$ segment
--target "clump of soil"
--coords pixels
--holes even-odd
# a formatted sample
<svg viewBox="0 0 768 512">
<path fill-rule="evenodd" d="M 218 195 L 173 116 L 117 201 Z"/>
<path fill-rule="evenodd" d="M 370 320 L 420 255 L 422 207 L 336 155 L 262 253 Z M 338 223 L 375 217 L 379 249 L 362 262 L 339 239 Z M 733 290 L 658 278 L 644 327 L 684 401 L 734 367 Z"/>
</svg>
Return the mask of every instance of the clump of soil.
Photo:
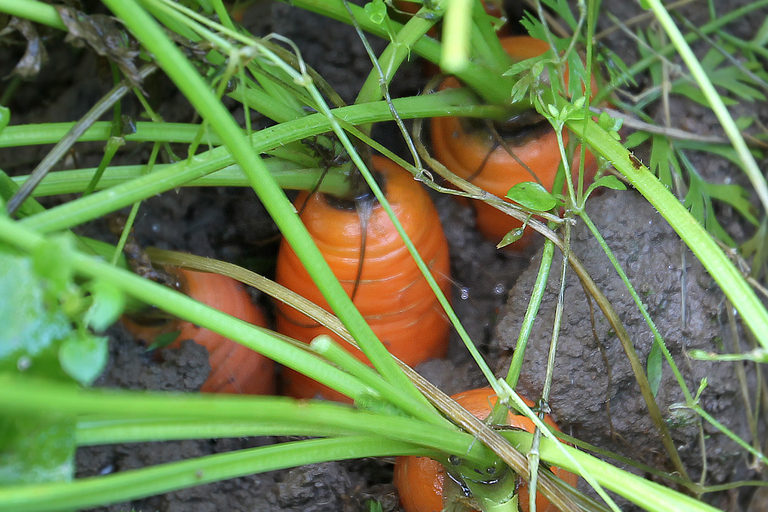
<svg viewBox="0 0 768 512">
<path fill-rule="evenodd" d="M 636 191 L 609 192 L 588 201 L 587 210 L 639 294 L 681 372 L 687 386 L 694 395 L 704 377 L 708 384 L 698 404 L 742 439 L 750 440 L 747 416 L 737 374 L 740 363 L 693 361 L 687 354 L 692 349 L 733 352 L 724 296 L 707 272 L 658 213 Z M 570 270 L 565 290 L 563 315 L 549 405 L 561 429 L 577 438 L 665 471 L 673 471 L 620 342 L 599 309 L 588 299 L 577 277 Z M 654 341 L 653 335 L 601 247 L 594 240 L 582 222 L 574 228 L 571 248 L 617 311 L 643 364 L 647 359 Z M 703 469 L 697 415 L 674 407 L 686 401 L 669 366 L 665 361 L 656 399 L 690 477 L 698 481 Z M 561 259 L 558 252 L 539 313 L 530 336 L 520 380 L 520 391 L 533 398 L 540 396 L 543 387 L 558 294 Z M 499 373 L 505 375 L 539 267 L 540 252 L 513 288 L 498 327 L 493 346 L 501 361 Z M 752 477 L 744 450 L 722 433 L 705 422 L 706 482 L 710 485 Z M 753 365 L 744 365 L 750 390 L 757 385 Z"/>
</svg>

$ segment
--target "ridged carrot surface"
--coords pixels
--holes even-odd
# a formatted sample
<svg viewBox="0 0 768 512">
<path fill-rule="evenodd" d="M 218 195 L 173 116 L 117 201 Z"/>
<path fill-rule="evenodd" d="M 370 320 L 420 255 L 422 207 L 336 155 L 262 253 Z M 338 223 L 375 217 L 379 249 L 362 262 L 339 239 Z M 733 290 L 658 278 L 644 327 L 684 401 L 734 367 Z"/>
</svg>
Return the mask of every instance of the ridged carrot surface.
<svg viewBox="0 0 768 512">
<path fill-rule="evenodd" d="M 405 512 L 441 512 L 445 504 L 443 498 L 443 487 L 445 475 L 445 469 L 440 463 L 427 457 L 403 456 L 396 459 L 394 473 L 394 483 L 400 496 L 400 500 Z M 490 413 L 498 398 L 490 387 L 471 390 L 456 394 L 451 397 L 474 416 L 484 420 Z M 534 423 L 524 416 L 513 414 L 510 410 L 506 424 L 530 432 L 535 430 Z M 522 481 L 518 488 L 518 503 L 522 512 L 528 512 L 529 508 L 528 482 Z M 579 476 L 556 467 L 552 467 L 553 474 L 572 486 L 576 486 Z M 539 493 L 536 498 L 536 510 L 540 512 L 557 512 L 558 509 Z M 550 416 L 545 416 L 545 422 L 559 431 Z M 534 406 L 530 400 L 523 398 L 527 405 Z"/>
<path fill-rule="evenodd" d="M 141 339 L 150 344 L 158 337 L 163 334 L 179 331 L 177 338 L 168 346 L 172 348 L 179 348 L 183 340 L 190 339 L 208 349 L 211 371 L 200 391 L 210 393 L 249 394 L 273 394 L 275 389 L 274 363 L 269 359 L 212 331 L 182 320 L 169 320 L 160 325 L 142 325 L 128 318 L 123 318 L 124 325 L 137 339 Z M 219 274 L 198 272 L 175 268 L 167 268 L 168 272 L 177 276 L 181 291 L 192 298 L 254 325 L 266 327 L 267 323 L 263 313 L 252 302 L 245 288 L 240 282 Z"/>
<path fill-rule="evenodd" d="M 436 158 L 452 172 L 485 190 L 503 198 L 511 187 L 522 182 L 536 181 L 532 175 L 500 145 L 494 146 L 494 140 L 490 133 L 476 122 L 472 125 L 469 121 L 454 117 L 439 117 L 432 120 L 431 126 L 433 149 Z M 551 191 L 561 159 L 555 132 L 549 122 L 543 121 L 539 124 L 522 129 L 513 134 L 505 136 L 505 140 L 517 157 L 536 174 L 544 187 Z M 480 201 L 471 201 L 476 213 L 476 225 L 486 238 L 494 242 L 499 242 L 507 232 L 522 226 L 521 222 Z M 509 55 L 518 60 L 539 56 L 550 48 L 546 42 L 526 36 L 515 36 L 501 38 L 502 45 Z M 532 229 L 526 229 L 525 236 L 510 246 L 511 250 L 523 250 L 533 241 L 535 233 Z M 586 180 L 590 182 L 596 171 L 596 159 L 587 151 L 585 166 Z M 578 150 L 572 161 L 572 175 L 577 179 L 580 155 Z M 442 84 L 441 88 L 458 87 L 458 82 L 450 77 Z M 569 134 L 564 131 L 563 138 L 567 146 Z"/>
<path fill-rule="evenodd" d="M 367 226 L 365 252 L 361 255 L 362 226 L 360 217 L 353 205 L 344 205 L 323 195 L 302 193 L 294 201 L 304 223 L 334 273 L 350 296 L 355 288 L 353 302 L 389 351 L 411 366 L 431 358 L 442 358 L 446 354 L 449 324 L 434 295 L 381 206 L 375 203 Z M 398 218 L 444 292 L 449 293 L 449 261 L 447 244 L 437 213 L 427 193 L 404 169 L 387 159 L 374 156 L 374 168 L 382 175 L 386 197 Z M 328 305 L 289 245 L 284 240 L 279 250 L 276 274 L 276 281 L 328 310 Z M 278 303 L 277 331 L 307 343 L 320 334 L 334 335 L 297 310 Z M 332 399 L 348 401 L 345 397 L 291 370 L 286 370 L 287 394 L 302 398 L 321 396 Z M 348 347 L 361 360 L 368 362 L 360 351 Z M 361 256 L 364 260 L 358 282 L 358 268 Z"/>
</svg>

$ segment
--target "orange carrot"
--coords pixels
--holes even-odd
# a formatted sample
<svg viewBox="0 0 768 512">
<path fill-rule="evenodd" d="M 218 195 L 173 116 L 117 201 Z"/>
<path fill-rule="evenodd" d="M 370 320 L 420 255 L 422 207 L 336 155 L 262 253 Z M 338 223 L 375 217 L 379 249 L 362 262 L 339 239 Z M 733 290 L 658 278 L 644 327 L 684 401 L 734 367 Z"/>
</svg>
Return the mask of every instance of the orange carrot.
<svg viewBox="0 0 768 512">
<path fill-rule="evenodd" d="M 394 474 L 394 483 L 400 495 L 400 500 L 405 512 L 439 512 L 450 504 L 444 503 L 443 490 L 445 470 L 441 464 L 427 457 L 405 456 L 396 458 Z M 456 394 L 452 398 L 477 418 L 484 419 L 488 416 L 497 400 L 497 397 L 491 388 L 480 388 Z M 535 430 L 534 424 L 526 417 L 509 412 L 506 424 L 530 432 Z M 527 482 L 523 481 L 518 488 L 518 502 L 522 512 L 529 512 L 529 495 Z M 552 471 L 561 479 L 570 485 L 575 487 L 579 476 L 552 466 Z M 558 509 L 539 493 L 536 498 L 536 510 L 540 512 L 556 512 Z M 545 422 L 557 430 L 557 428 L 550 416 L 545 416 Z M 524 398 L 525 403 L 532 407 L 532 402 Z"/>
<path fill-rule="evenodd" d="M 476 121 L 451 117 L 439 117 L 432 120 L 431 127 L 433 148 L 436 158 L 452 172 L 494 195 L 504 198 L 510 188 L 521 182 L 536 181 L 529 171 L 507 152 L 505 148 L 495 143 L 488 131 Z M 551 191 L 561 159 L 555 131 L 547 121 L 540 119 L 538 123 L 518 128 L 512 133 L 500 133 L 515 154 L 539 179 L 544 187 Z M 480 201 L 471 202 L 476 211 L 476 225 L 485 237 L 494 242 L 498 242 L 510 231 L 522 226 L 521 222 Z M 550 46 L 546 42 L 526 36 L 501 38 L 502 45 L 511 56 L 519 60 L 535 57 L 548 50 Z M 524 237 L 508 247 L 513 250 L 524 250 L 534 239 L 534 232 L 527 228 Z M 596 159 L 587 151 L 585 166 L 586 179 L 591 180 L 596 171 Z M 578 176 L 580 152 L 576 151 L 571 167 L 574 179 Z M 458 87 L 459 83 L 450 77 L 442 84 L 441 88 Z M 564 131 L 563 138 L 566 145 L 569 140 L 569 134 Z"/>
<path fill-rule="evenodd" d="M 374 204 L 364 232 L 362 228 L 361 218 L 353 203 L 336 200 L 324 195 L 301 193 L 294 202 L 308 230 L 336 276 L 368 323 L 390 352 L 412 366 L 431 358 L 443 357 L 446 353 L 449 325 L 435 297 L 385 212 L 378 204 Z M 444 292 L 449 291 L 449 264 L 447 243 L 436 211 L 427 193 L 404 169 L 387 159 L 374 156 L 373 165 L 383 179 L 386 196 L 401 223 Z M 289 245 L 283 240 L 278 255 L 276 281 L 326 309 L 328 305 Z M 320 334 L 328 334 L 338 340 L 337 336 L 296 310 L 278 303 L 277 331 L 307 343 Z M 289 369 L 285 370 L 287 385 L 284 393 L 301 398 L 321 397 L 349 402 L 348 398 Z M 348 347 L 361 360 L 368 362 L 360 350 Z M 361 251 L 363 232 L 365 236 L 364 255 Z"/>
<path fill-rule="evenodd" d="M 168 347 L 179 348 L 183 340 L 190 339 L 203 346 L 209 351 L 210 375 L 199 391 L 208 393 L 253 394 L 271 394 L 275 392 L 274 363 L 269 359 L 212 331 L 181 320 L 166 320 L 160 325 L 150 324 L 124 316 L 123 323 L 136 338 L 151 344 L 160 336 L 178 331 L 178 335 Z M 265 327 L 267 322 L 263 314 L 252 302 L 243 285 L 237 281 L 219 274 L 198 272 L 171 267 L 165 267 L 168 273 L 177 277 L 181 291 L 194 299 L 252 324 Z"/>
</svg>

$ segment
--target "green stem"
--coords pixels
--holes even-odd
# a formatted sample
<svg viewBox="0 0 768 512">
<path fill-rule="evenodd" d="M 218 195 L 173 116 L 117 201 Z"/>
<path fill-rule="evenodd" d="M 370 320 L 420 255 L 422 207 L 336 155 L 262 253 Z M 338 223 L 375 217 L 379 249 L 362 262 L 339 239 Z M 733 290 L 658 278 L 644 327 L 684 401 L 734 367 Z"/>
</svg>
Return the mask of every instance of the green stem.
<svg viewBox="0 0 768 512">
<path fill-rule="evenodd" d="M 541 458 L 548 463 L 572 472 L 578 472 L 577 466 L 561 451 L 564 450 L 605 488 L 652 512 L 717 512 L 714 507 L 651 481 L 619 469 L 605 462 L 565 445 L 556 446 L 554 442 L 547 439 L 542 439 L 540 448 Z M 526 452 L 530 449 L 532 437 L 530 433 L 506 431 L 502 434 L 519 450 Z"/>
<path fill-rule="evenodd" d="M 107 280 L 131 296 L 147 304 L 153 305 L 173 315 L 219 333 L 280 363 L 295 369 L 351 397 L 370 392 L 350 375 L 321 361 L 317 357 L 289 344 L 276 342 L 276 338 L 264 330 L 191 299 L 185 295 L 94 258 L 75 252 L 72 257 L 73 268 L 81 276 Z M 15 223 L 4 217 L 0 217 L 0 240 L 29 252 L 46 242 L 41 235 L 23 228 L 20 221 Z"/>
<path fill-rule="evenodd" d="M 349 297 L 342 291 L 343 299 L 339 295 L 337 305 L 331 302 L 330 295 L 323 290 L 322 275 L 314 276 L 309 265 L 314 263 L 311 258 L 300 258 L 304 266 L 308 271 L 339 318 L 343 322 L 373 366 L 390 383 L 398 387 L 400 392 L 422 402 L 423 406 L 432 409 L 429 403 L 406 376 L 356 308 Z M 378 186 L 366 168 L 365 164 L 346 133 L 307 73 L 296 71 L 275 55 L 267 52 L 267 57 L 292 77 L 294 82 L 306 88 L 315 103 L 317 110 L 328 118 L 331 128 L 357 168 L 361 171 L 380 203 L 387 213 L 409 250 L 412 246 L 399 221 L 392 211 Z M 292 242 L 288 236 L 284 235 L 298 255 L 301 246 Z M 414 249 L 411 253 L 417 264 L 422 263 L 418 254 Z M 342 290 L 338 281 L 334 278 L 335 283 L 326 284 Z M 348 318 L 343 317 L 344 309 L 348 309 Z M 315 249 L 319 255 L 319 250 Z"/>
<path fill-rule="evenodd" d="M 225 146 L 194 156 L 192 164 L 185 161 L 174 164 L 132 181 L 53 208 L 23 221 L 28 227 L 44 232 L 67 229 L 138 201 L 181 186 L 234 163 L 233 157 Z M 500 114 L 501 108 L 490 106 L 478 106 L 471 93 L 457 89 L 423 97 L 405 98 L 392 101 L 403 118 L 426 117 L 441 115 L 495 117 Z M 258 131 L 250 137 L 249 142 L 237 145 L 239 152 L 252 154 L 244 148 L 252 147 L 255 154 L 262 153 L 294 141 L 329 131 L 331 123 L 327 116 L 318 113 Z M 333 109 L 334 116 L 342 121 L 357 124 L 391 120 L 391 113 L 386 101 L 368 104 Z M 289 218 L 295 215 L 289 202 L 281 214 Z M 225 117 L 232 121 L 228 112 L 224 109 L 216 123 Z M 278 189 L 272 194 L 284 198 L 283 192 Z M 210 102 L 222 107 L 220 103 L 209 97 Z M 271 197 L 270 203 L 278 201 L 275 197 Z M 242 140 L 239 131 L 237 140 Z M 263 163 L 257 167 L 263 169 Z M 288 206 L 291 213 L 287 213 Z"/>
<path fill-rule="evenodd" d="M 370 367 L 346 350 L 332 338 L 327 335 L 320 335 L 312 340 L 310 347 L 312 351 L 330 361 L 343 369 L 373 389 L 381 390 L 383 397 L 393 403 L 397 403 L 401 392 L 396 386 L 386 381 Z M 430 418 L 423 418 L 428 421 Z M 358 406 L 363 405 L 360 402 Z M 438 420 L 439 423 L 444 420 Z"/>
<path fill-rule="evenodd" d="M 657 55 L 652 55 L 638 61 L 629 68 L 625 78 L 618 80 L 614 83 L 600 91 L 592 102 L 594 104 L 600 104 L 611 92 L 625 83 L 631 78 L 648 68 L 652 64 L 660 57 L 667 57 L 673 54 L 676 48 L 673 44 L 669 44 L 659 51 Z M 757 0 L 742 7 L 723 14 L 716 19 L 700 27 L 699 30 L 702 34 L 711 34 L 727 24 L 739 19 L 745 16 L 751 12 L 762 8 L 768 5 L 768 0 Z M 697 33 L 689 33 L 684 38 L 685 42 L 689 44 L 694 42 L 700 38 Z"/>
<path fill-rule="evenodd" d="M 59 160 L 68 152 L 77 139 L 113 105 L 132 89 L 126 80 L 125 80 L 113 88 L 103 97 L 82 117 L 74 124 L 72 128 L 39 163 L 31 174 L 29 179 L 8 202 L 7 209 L 11 215 L 31 193 L 36 186 Z M 145 79 L 158 68 L 153 65 L 145 65 L 137 73 L 138 79 Z M 111 137 L 113 129 L 109 131 Z"/>
<path fill-rule="evenodd" d="M 55 6 L 32 0 L 0 0 L 0 12 L 4 12 L 10 15 L 15 16 L 52 27 L 60 30 L 67 31 L 67 29 L 54 7 Z"/>
<path fill-rule="evenodd" d="M 723 424 L 717 420 L 708 413 L 698 404 L 695 404 L 689 408 L 694 411 L 733 441 L 750 453 L 764 464 L 768 464 L 768 457 L 759 450 L 751 446 Z"/>
<path fill-rule="evenodd" d="M 516 387 L 523 364 L 524 357 L 526 346 L 543 298 L 550 272 L 554 254 L 554 243 L 546 239 L 544 247 L 537 277 L 529 303 L 529 305 L 524 316 L 514 353 L 512 357 L 506 380 L 512 389 Z"/>
<path fill-rule="evenodd" d="M 381 99 L 386 88 L 406 57 L 410 55 L 411 48 L 424 37 L 428 30 L 434 26 L 436 19 L 428 19 L 414 15 L 396 34 L 395 38 L 381 54 L 378 60 L 384 76 L 379 75 L 375 66 L 364 83 L 355 101 L 356 104 L 369 102 Z"/>
<path fill-rule="evenodd" d="M 66 135 L 76 123 L 56 123 L 28 124 L 7 127 L 0 134 L 0 147 L 13 147 L 56 143 Z M 129 142 L 161 142 L 190 143 L 196 138 L 201 125 L 181 123 L 147 122 L 135 122 L 136 132 L 124 135 L 125 140 Z M 77 140 L 78 142 L 107 141 L 111 134 L 111 122 L 94 122 Z M 223 143 L 215 133 L 208 133 L 204 139 L 205 143 L 218 146 Z"/>
<path fill-rule="evenodd" d="M 59 414 L 66 416 L 92 417 L 97 414 L 101 420 L 181 421 L 244 422 L 294 422 L 298 424 L 319 425 L 324 432 L 328 428 L 336 429 L 340 434 L 371 434 L 451 453 L 462 453 L 464 457 L 479 464 L 493 457 L 493 452 L 475 441 L 472 436 L 452 426 L 427 425 L 421 420 L 390 414 L 361 411 L 344 404 L 318 400 L 298 400 L 286 397 L 262 396 L 168 393 L 94 389 L 81 389 L 44 380 L 7 375 L 1 375 L 0 382 L 6 392 L 0 396 L 0 409 L 10 414 Z"/>
<path fill-rule="evenodd" d="M 110 137 L 108 140 L 104 150 L 104 154 L 98 168 L 96 170 L 93 174 L 91 179 L 88 183 L 83 191 L 84 196 L 90 195 L 92 193 L 96 190 L 103 175 L 106 169 L 119 149 L 124 145 L 125 141 L 119 137 Z"/>
<path fill-rule="evenodd" d="M 323 169 L 316 167 L 308 168 L 297 166 L 280 159 L 267 158 L 265 164 L 281 188 L 293 190 L 313 190 L 323 175 Z M 82 192 L 97 170 L 96 168 L 68 171 L 60 171 L 49 173 L 35 189 L 33 197 L 42 197 L 61 194 Z M 184 187 L 219 186 L 248 187 L 250 183 L 239 165 L 233 164 L 202 177 L 180 185 Z M 107 167 L 95 190 L 101 190 L 124 184 L 145 175 L 146 166 L 142 165 Z M 335 193 L 343 196 L 350 188 L 348 177 L 343 173 L 328 172 L 323 179 L 317 191 Z M 18 185 L 22 184 L 28 176 L 16 176 L 11 179 Z M 159 171 L 173 164 L 158 164 L 153 167 Z"/>
<path fill-rule="evenodd" d="M 490 104 L 503 105 L 508 103 L 513 82 L 510 77 L 500 77 L 496 68 L 491 68 L 470 61 L 460 70 L 454 74 L 457 78 L 468 85 L 479 94 Z M 292 0 L 290 4 L 349 24 L 353 24 L 342 2 L 329 2 L 325 0 Z M 423 37 L 412 46 L 411 50 L 434 63 L 440 63 L 441 45 L 434 39 L 427 37 Z M 351 10 L 363 29 L 386 40 L 388 36 L 386 27 L 374 23 L 361 7 L 354 5 L 350 5 Z M 391 25 L 396 33 L 402 30 L 403 25 L 391 20 Z"/>
<path fill-rule="evenodd" d="M 77 423 L 76 440 L 78 446 L 89 446 L 121 443 L 150 442 L 191 439 L 209 439 L 262 436 L 295 436 L 328 437 L 356 433 L 352 431 L 344 432 L 340 427 L 324 427 L 319 425 L 288 421 L 223 421 L 207 419 L 202 420 L 178 419 L 153 419 L 131 418 L 129 419 L 86 419 Z"/>
<path fill-rule="evenodd" d="M 306 440 L 213 455 L 136 470 L 122 472 L 106 476 L 85 478 L 74 481 L 0 488 L 0 503 L 2 509 L 17 512 L 48 512 L 81 509 L 151 496 L 161 493 L 262 472 L 327 461 L 354 458 L 420 453 L 424 450 L 409 443 L 395 442 L 373 436 L 356 436 L 331 439 Z"/>
</svg>

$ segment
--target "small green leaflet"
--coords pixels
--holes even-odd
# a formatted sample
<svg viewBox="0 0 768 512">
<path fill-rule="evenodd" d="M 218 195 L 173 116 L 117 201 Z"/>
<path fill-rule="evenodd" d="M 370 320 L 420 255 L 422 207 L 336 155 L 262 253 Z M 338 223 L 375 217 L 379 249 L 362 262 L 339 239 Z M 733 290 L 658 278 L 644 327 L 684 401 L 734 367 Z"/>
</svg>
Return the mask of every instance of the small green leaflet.
<svg viewBox="0 0 768 512">
<path fill-rule="evenodd" d="M 603 187 L 608 188 L 614 190 L 626 190 L 626 185 L 616 177 L 612 175 L 605 175 L 600 178 L 589 186 L 587 190 L 585 195 L 588 197 L 593 191 L 599 187 Z"/>
<path fill-rule="evenodd" d="M 713 85 L 718 86 L 744 101 L 764 100 L 765 96 L 754 86 L 758 83 L 742 69 L 734 65 L 727 65 L 721 66 L 725 60 L 725 56 L 716 49 L 711 49 L 700 62 Z M 677 81 L 671 91 L 681 94 L 709 108 L 709 103 L 697 86 L 687 81 Z M 759 79 L 764 79 L 766 75 L 760 64 L 747 62 L 741 65 Z M 730 98 L 723 97 L 723 101 L 727 104 L 734 104 L 738 102 Z"/>
<path fill-rule="evenodd" d="M 147 347 L 147 351 L 158 349 L 166 347 L 175 341 L 178 337 L 181 331 L 180 330 L 177 330 L 166 333 L 164 333 L 156 337 L 152 343 Z"/>
<path fill-rule="evenodd" d="M 364 9 L 367 14 L 372 22 L 378 25 L 382 24 L 386 20 L 388 16 L 386 3 L 382 0 L 374 0 L 365 4 Z"/>
<path fill-rule="evenodd" d="M 76 331 L 62 343 L 59 349 L 59 362 L 66 373 L 83 385 L 89 386 L 103 371 L 108 359 L 108 338 L 94 335 L 86 331 Z"/>
<path fill-rule="evenodd" d="M 67 382 L 75 385 L 62 368 L 59 351 L 66 346 L 73 335 L 72 321 L 62 311 L 51 289 L 73 286 L 63 273 L 46 271 L 57 283 L 41 277 L 36 271 L 41 261 L 17 255 L 0 245 L 0 309 L 0 372 L 7 374 L 19 374 Z M 74 471 L 73 459 L 75 451 L 74 420 L 65 417 L 10 414 L 0 418 L 0 485 L 70 480 Z M 103 362 L 90 360 L 88 371 L 92 374 L 101 373 Z"/>
<path fill-rule="evenodd" d="M 661 382 L 662 372 L 662 352 L 659 344 L 659 340 L 655 340 L 649 353 L 647 359 L 647 375 L 653 396 L 656 396 Z"/>
<path fill-rule="evenodd" d="M 652 135 L 652 146 L 650 160 L 650 169 L 658 176 L 660 181 L 669 189 L 671 190 L 673 186 L 673 173 L 680 177 L 682 173 L 679 162 L 668 139 L 660 135 Z"/>
<path fill-rule="evenodd" d="M 505 235 L 501 241 L 497 244 L 496 248 L 499 249 L 511 244 L 517 241 L 522 237 L 524 232 L 524 228 L 517 228 L 512 230 Z"/>
<path fill-rule="evenodd" d="M 548 211 L 556 207 L 558 203 L 551 193 L 541 185 L 535 182 L 523 182 L 515 185 L 507 192 L 506 197 L 519 204 L 529 210 L 539 212 Z"/>
<path fill-rule="evenodd" d="M 612 138 L 618 141 L 620 138 L 618 131 L 623 124 L 623 119 L 619 118 L 615 118 L 611 117 L 608 113 L 604 111 L 599 115 L 598 120 L 598 124 L 604 129 L 609 132 Z"/>
</svg>

